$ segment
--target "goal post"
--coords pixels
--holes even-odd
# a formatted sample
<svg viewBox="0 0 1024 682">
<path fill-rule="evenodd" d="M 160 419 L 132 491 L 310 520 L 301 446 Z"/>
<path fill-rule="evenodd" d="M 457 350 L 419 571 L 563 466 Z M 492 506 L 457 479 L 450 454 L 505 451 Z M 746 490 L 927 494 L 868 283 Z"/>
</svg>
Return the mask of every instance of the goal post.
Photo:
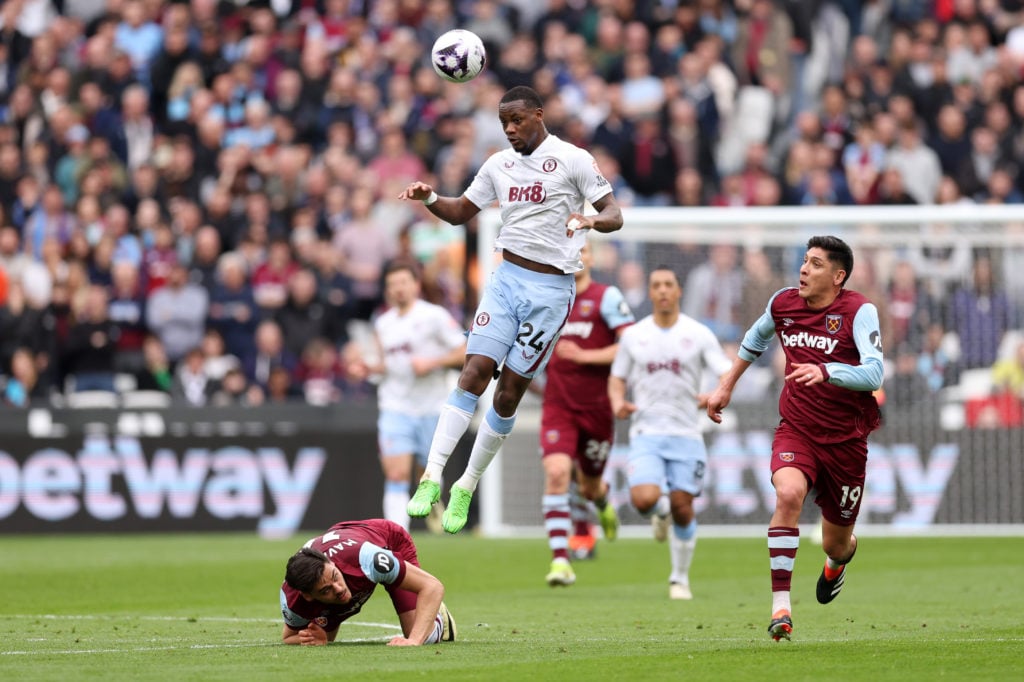
<svg viewBox="0 0 1024 682">
<path fill-rule="evenodd" d="M 962 204 L 922 206 L 717 208 L 625 208 L 623 229 L 610 235 L 592 233 L 596 280 L 625 287 L 626 270 L 643 273 L 642 298 L 646 298 L 645 277 L 651 266 L 666 265 L 675 269 L 685 289 L 689 270 L 707 260 L 707 251 L 717 245 L 735 246 L 736 270 L 742 272 L 745 251 L 765 252 L 783 285 L 794 285 L 808 238 L 828 233 L 843 238 L 854 249 L 855 267 L 848 287 L 863 291 L 879 308 L 884 338 L 903 302 L 888 300 L 887 287 L 898 265 L 907 262 L 944 311 L 954 290 L 971 284 L 975 262 L 983 257 L 991 263 L 997 289 L 1005 294 L 1017 315 L 1011 318 L 999 349 L 999 358 L 1009 358 L 1024 338 L 1024 206 Z M 968 368 L 925 400 L 884 402 L 884 425 L 870 437 L 867 483 L 858 528 L 878 534 L 931 533 L 1024 534 L 1024 426 L 1021 422 L 1020 394 L 1008 396 L 993 385 L 991 366 Z M 709 461 L 704 493 L 696 502 L 703 535 L 762 533 L 775 503 L 768 468 L 772 431 L 778 419 L 778 387 L 770 362 L 761 359 L 741 379 L 724 425 L 705 424 Z M 481 482 L 480 531 L 487 536 L 540 536 L 544 530 L 540 504 L 543 482 L 539 451 L 539 400 L 528 394 L 520 408 L 515 428 Z M 606 476 L 611 484 L 611 501 L 621 513 L 624 536 L 648 534 L 645 523 L 630 506 L 625 472 L 626 426 L 621 421 Z M 495 208 L 480 212 L 478 250 L 481 282 L 486 282 L 499 258 L 492 249 L 501 224 Z M 965 339 L 949 328 L 943 330 L 942 349 L 951 358 L 992 330 L 967 330 Z M 886 346 L 886 389 L 896 369 L 896 348 Z M 745 295 L 765 303 L 773 292 L 745 285 Z M 814 524 L 817 519 L 816 507 L 808 501 L 800 523 Z M 728 351 L 735 347 L 735 329 L 723 336 Z M 754 319 L 737 320 L 740 335 Z"/>
</svg>

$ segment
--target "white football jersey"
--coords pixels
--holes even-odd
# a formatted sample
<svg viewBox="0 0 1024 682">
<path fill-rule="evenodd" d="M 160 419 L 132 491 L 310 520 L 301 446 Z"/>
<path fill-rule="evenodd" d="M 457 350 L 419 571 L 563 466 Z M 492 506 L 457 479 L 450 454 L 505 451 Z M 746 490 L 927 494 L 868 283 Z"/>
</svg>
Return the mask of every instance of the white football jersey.
<svg viewBox="0 0 1024 682">
<path fill-rule="evenodd" d="M 437 305 L 418 299 L 405 315 L 400 315 L 397 308 L 391 308 L 379 316 L 374 323 L 376 335 L 381 345 L 386 372 L 378 388 L 379 409 L 413 415 L 439 413 L 449 393 L 445 369 L 439 369 L 421 377 L 415 375 L 411 362 L 414 357 L 439 358 L 465 342 L 463 330 L 447 310 Z"/>
<path fill-rule="evenodd" d="M 632 401 L 638 408 L 631 418 L 630 436 L 640 434 L 700 436 L 698 398 L 705 368 L 718 376 L 729 370 L 731 363 L 711 329 L 692 318 L 680 313 L 679 319 L 671 328 L 665 329 L 656 325 L 652 316 L 647 316 L 623 332 L 611 370 L 612 375 L 625 381 L 632 394 Z"/>
<path fill-rule="evenodd" d="M 487 159 L 463 195 L 477 206 L 483 209 L 498 200 L 502 224 L 495 246 L 534 261 L 551 265 L 568 274 L 582 269 L 579 253 L 586 239 L 585 232 L 577 232 L 570 238 L 566 236 L 566 224 L 571 212 L 582 213 L 585 201 L 593 203 L 611 192 L 611 185 L 601 174 L 593 157 L 589 152 L 550 134 L 531 155 L 525 156 L 509 148 L 495 153 Z"/>
</svg>

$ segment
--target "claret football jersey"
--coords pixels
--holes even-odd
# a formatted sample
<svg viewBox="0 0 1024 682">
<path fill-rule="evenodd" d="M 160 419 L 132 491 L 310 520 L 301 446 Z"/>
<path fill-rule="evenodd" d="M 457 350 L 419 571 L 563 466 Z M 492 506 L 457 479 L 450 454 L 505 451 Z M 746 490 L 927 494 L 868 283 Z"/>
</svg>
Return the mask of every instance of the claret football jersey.
<svg viewBox="0 0 1024 682">
<path fill-rule="evenodd" d="M 285 623 L 294 629 L 302 629 L 312 620 L 328 631 L 336 629 L 341 622 L 358 613 L 379 584 L 396 587 L 405 579 L 406 561 L 418 565 L 414 548 L 398 525 L 381 519 L 343 522 L 334 525 L 325 533 L 313 538 L 304 545 L 325 553 L 343 575 L 352 596 L 350 603 L 341 605 L 327 604 L 306 600 L 301 593 L 282 582 L 280 594 L 281 608 Z"/>
</svg>

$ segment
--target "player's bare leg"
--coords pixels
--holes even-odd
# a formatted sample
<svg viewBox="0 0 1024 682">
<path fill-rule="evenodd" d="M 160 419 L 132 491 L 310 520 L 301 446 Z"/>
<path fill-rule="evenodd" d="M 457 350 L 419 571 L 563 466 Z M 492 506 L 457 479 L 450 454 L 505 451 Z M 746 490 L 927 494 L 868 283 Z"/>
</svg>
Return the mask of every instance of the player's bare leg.
<svg viewBox="0 0 1024 682">
<path fill-rule="evenodd" d="M 822 519 L 822 532 L 823 548 L 826 554 L 826 561 L 816 587 L 816 597 L 819 603 L 824 604 L 830 603 L 839 593 L 844 585 L 846 574 L 846 566 L 853 558 L 857 548 L 857 539 L 853 532 L 853 526 L 841 526 Z"/>
<path fill-rule="evenodd" d="M 593 503 L 598 513 L 598 519 L 601 525 L 604 538 L 613 542 L 617 537 L 619 525 L 619 520 L 616 509 L 608 502 L 609 485 L 600 474 L 589 476 L 580 472 L 579 479 L 579 488 L 583 497 Z"/>
<path fill-rule="evenodd" d="M 791 610 L 790 591 L 795 558 L 799 545 L 799 517 L 808 489 L 808 482 L 802 471 L 793 467 L 784 467 L 774 473 L 772 479 L 776 494 L 776 506 L 768 530 L 768 541 L 772 586 L 772 616 L 768 630 L 771 637 L 777 641 L 783 638 L 789 639 L 793 629 Z"/>
<path fill-rule="evenodd" d="M 550 567 L 545 579 L 550 586 L 567 586 L 575 583 L 575 575 L 570 564 L 568 537 L 571 523 L 570 516 L 569 488 L 572 471 L 572 459 L 567 453 L 553 453 L 542 458 L 545 475 L 544 494 L 542 504 L 545 527 L 552 556 Z"/>
</svg>

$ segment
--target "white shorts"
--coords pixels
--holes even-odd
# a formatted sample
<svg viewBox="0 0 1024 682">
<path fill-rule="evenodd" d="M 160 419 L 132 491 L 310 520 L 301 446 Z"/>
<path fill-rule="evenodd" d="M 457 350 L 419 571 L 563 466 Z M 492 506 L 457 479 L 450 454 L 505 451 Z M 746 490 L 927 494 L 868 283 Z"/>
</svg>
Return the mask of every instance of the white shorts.
<svg viewBox="0 0 1024 682">
<path fill-rule="evenodd" d="M 550 357 L 550 353 L 564 326 L 575 299 L 575 279 L 572 274 L 558 275 L 539 273 L 503 261 L 493 273 L 477 309 L 467 343 L 467 354 L 477 354 L 486 356 L 527 378 L 531 378 L 544 369 Z"/>
<path fill-rule="evenodd" d="M 696 497 L 702 493 L 707 460 L 707 452 L 703 439 L 693 437 L 644 434 L 631 437 L 628 459 L 628 479 L 630 487 L 646 484 L 662 485 L 670 490 L 682 490 Z"/>
</svg>

